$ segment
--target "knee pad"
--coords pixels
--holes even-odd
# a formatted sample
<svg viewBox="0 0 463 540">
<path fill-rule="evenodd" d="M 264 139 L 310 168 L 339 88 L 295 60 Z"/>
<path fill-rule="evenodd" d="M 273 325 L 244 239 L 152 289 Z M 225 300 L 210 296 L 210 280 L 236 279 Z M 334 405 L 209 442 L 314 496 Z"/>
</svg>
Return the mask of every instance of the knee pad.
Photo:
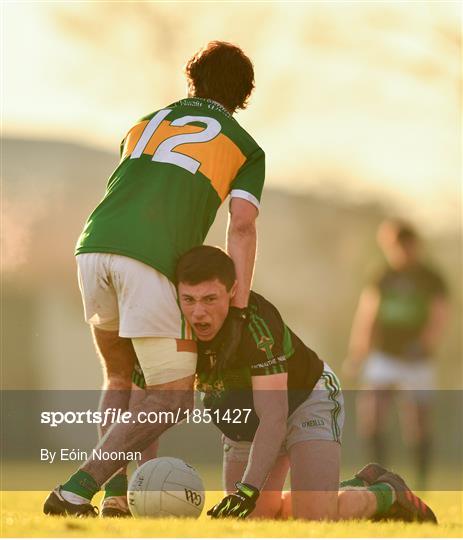
<svg viewBox="0 0 463 540">
<path fill-rule="evenodd" d="M 147 337 L 149 338 L 132 338 L 132 342 L 144 377 L 146 386 L 150 386 L 168 383 L 177 380 L 193 375 L 196 370 L 197 355 L 196 350 L 196 343 L 191 340 L 184 340 L 169 338 Z"/>
</svg>

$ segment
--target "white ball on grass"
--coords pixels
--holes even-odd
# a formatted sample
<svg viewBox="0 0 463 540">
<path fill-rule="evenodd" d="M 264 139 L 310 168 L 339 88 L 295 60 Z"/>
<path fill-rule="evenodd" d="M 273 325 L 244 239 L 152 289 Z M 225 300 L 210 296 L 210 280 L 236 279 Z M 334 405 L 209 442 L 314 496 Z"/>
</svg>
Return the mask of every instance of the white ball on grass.
<svg viewBox="0 0 463 540">
<path fill-rule="evenodd" d="M 139 467 L 131 477 L 128 488 L 128 500 L 131 513 L 136 517 L 199 517 L 203 508 L 205 498 L 203 482 L 196 470 L 180 459 L 168 457 L 151 459 Z"/>
</svg>

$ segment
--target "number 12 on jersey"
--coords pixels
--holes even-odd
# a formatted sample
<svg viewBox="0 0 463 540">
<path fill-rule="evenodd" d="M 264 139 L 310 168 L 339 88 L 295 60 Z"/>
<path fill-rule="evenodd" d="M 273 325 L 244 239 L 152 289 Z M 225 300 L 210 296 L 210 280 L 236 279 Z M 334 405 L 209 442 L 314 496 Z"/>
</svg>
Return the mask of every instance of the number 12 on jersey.
<svg viewBox="0 0 463 540">
<path fill-rule="evenodd" d="M 212 117 L 187 115 L 171 121 L 169 125 L 175 127 L 182 127 L 195 122 L 205 124 L 206 128 L 198 132 L 192 133 L 184 133 L 167 137 L 158 146 L 152 157 L 152 161 L 173 164 L 195 174 L 201 165 L 199 161 L 189 156 L 174 150 L 178 146 L 190 143 L 202 143 L 211 141 L 221 132 L 221 124 Z M 172 109 L 163 109 L 155 114 L 145 127 L 133 151 L 130 156 L 130 159 L 138 159 L 143 153 L 150 140 L 161 125 Z M 186 152 L 187 148 L 181 150 Z"/>
</svg>

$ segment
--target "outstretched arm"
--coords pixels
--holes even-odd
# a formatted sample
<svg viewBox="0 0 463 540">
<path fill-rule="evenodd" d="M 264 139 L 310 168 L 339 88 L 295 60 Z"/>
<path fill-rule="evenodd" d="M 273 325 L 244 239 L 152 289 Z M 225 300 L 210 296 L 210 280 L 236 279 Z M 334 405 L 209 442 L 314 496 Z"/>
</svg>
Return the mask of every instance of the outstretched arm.
<svg viewBox="0 0 463 540">
<path fill-rule="evenodd" d="M 230 204 L 230 214 L 227 233 L 227 251 L 233 260 L 235 267 L 237 279 L 237 289 L 231 304 L 236 307 L 243 308 L 247 306 L 253 275 L 255 261 L 257 240 L 256 221 L 258 210 L 256 206 L 247 200 L 240 198 L 232 198 Z"/>
<path fill-rule="evenodd" d="M 343 366 L 343 370 L 346 377 L 353 380 L 357 375 L 366 357 L 370 351 L 372 343 L 373 331 L 378 311 L 380 299 L 379 290 L 375 287 L 369 286 L 362 291 L 356 313 L 353 321 L 349 345 L 348 355 Z"/>
<path fill-rule="evenodd" d="M 288 413 L 287 373 L 279 373 L 281 374 L 253 376 L 252 379 L 254 408 L 259 419 L 259 425 L 254 438 L 247 467 L 244 473 L 242 481 L 261 489 L 277 457 L 286 434 Z"/>
<path fill-rule="evenodd" d="M 254 438 L 247 466 L 241 482 L 236 483 L 236 492 L 229 494 L 207 512 L 214 518 L 232 517 L 243 518 L 247 517 L 254 509 L 261 490 L 273 465 L 277 459 L 279 451 L 286 435 L 288 410 L 287 387 L 287 373 L 252 377 L 254 407 L 259 418 L 259 425 Z"/>
</svg>

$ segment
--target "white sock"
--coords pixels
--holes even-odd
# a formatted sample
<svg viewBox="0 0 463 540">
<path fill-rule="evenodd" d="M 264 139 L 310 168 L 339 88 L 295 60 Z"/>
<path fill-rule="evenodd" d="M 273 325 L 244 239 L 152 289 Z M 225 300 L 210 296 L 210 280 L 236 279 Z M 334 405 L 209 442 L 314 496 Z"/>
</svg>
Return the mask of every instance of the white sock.
<svg viewBox="0 0 463 540">
<path fill-rule="evenodd" d="M 64 500 L 65 500 L 70 503 L 75 504 L 89 504 L 91 501 L 88 499 L 69 491 L 61 490 L 60 493 Z"/>
</svg>

